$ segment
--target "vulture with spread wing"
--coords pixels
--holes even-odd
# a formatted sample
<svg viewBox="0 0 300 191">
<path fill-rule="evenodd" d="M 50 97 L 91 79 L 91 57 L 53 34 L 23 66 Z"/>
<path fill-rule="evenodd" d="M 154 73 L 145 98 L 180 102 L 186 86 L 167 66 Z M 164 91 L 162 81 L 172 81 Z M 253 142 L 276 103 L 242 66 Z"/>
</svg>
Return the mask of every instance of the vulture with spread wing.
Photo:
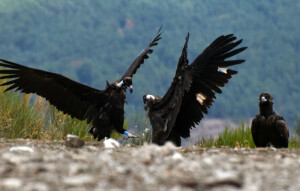
<svg viewBox="0 0 300 191">
<path fill-rule="evenodd" d="M 91 123 L 92 127 L 90 131 L 93 135 L 95 139 L 101 140 L 105 137 L 110 137 L 111 132 L 115 130 L 130 137 L 136 137 L 123 129 L 124 115 L 124 105 L 126 97 L 126 92 L 127 88 L 132 93 L 132 77 L 140 66 L 148 56 L 154 50 L 150 49 L 157 44 L 161 37 L 160 28 L 155 37 L 140 54 L 136 58 L 122 77 L 114 82 L 110 84 L 107 81 L 105 90 L 99 90 L 77 82 L 59 74 L 49 72 L 28 67 L 5 60 L 0 59 L 0 66 L 2 67 L 0 70 L 0 79 L 7 79 L 8 81 L 0 85 L 3 86 L 9 86 L 5 91 L 14 89 L 26 93 L 34 93 L 45 98 L 46 99 L 59 110 L 80 120 L 87 120 L 87 123 Z"/>
<path fill-rule="evenodd" d="M 268 92 L 264 92 L 259 95 L 259 113 L 252 121 L 251 129 L 252 135 L 254 142 L 257 147 L 262 147 L 273 146 L 277 148 L 287 148 L 288 144 L 289 132 L 288 127 L 283 117 L 277 115 L 273 109 L 273 98 Z"/>
<path fill-rule="evenodd" d="M 235 55 L 245 50 L 246 47 L 235 49 L 242 41 L 242 40 L 235 41 L 236 37 L 231 34 L 219 37 L 214 41 L 190 64 L 188 63 L 187 54 L 187 44 L 189 39 L 189 35 L 188 33 L 178 64 L 175 76 L 171 85 L 166 94 L 162 97 L 147 94 L 142 97 L 145 104 L 145 109 L 148 110 L 148 114 L 152 127 L 152 142 L 157 144 L 162 145 L 167 141 L 171 141 L 180 147 L 181 143 L 181 137 L 186 138 L 190 136 L 190 129 L 200 122 L 203 117 L 203 114 L 207 114 L 208 108 L 211 106 L 216 93 L 222 93 L 221 89 L 237 71 L 225 68 L 226 67 L 243 63 L 244 60 L 224 60 Z"/>
</svg>

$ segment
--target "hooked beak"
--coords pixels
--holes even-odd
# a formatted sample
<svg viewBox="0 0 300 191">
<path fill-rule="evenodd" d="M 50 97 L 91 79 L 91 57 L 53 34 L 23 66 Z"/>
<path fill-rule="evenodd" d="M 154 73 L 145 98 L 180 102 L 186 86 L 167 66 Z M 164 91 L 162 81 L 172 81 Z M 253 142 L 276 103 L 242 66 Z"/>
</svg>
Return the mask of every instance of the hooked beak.
<svg viewBox="0 0 300 191">
<path fill-rule="evenodd" d="M 144 108 L 146 112 L 149 108 L 148 105 L 145 105 Z"/>
<path fill-rule="evenodd" d="M 145 95 L 143 97 L 144 109 L 147 111 L 148 110 L 147 99 Z"/>
<path fill-rule="evenodd" d="M 131 94 L 133 91 L 133 86 L 131 85 L 128 87 L 127 87 Z"/>
<path fill-rule="evenodd" d="M 265 96 L 261 97 L 261 102 L 263 103 L 269 101 L 264 97 Z"/>
</svg>

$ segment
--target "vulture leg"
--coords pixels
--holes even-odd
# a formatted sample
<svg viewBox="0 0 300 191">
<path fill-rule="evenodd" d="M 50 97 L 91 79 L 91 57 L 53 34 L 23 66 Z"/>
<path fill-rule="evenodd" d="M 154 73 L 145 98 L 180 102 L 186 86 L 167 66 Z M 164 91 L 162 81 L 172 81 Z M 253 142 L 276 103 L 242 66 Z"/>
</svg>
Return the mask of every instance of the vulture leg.
<svg viewBox="0 0 300 191">
<path fill-rule="evenodd" d="M 165 142 L 170 141 L 178 147 L 182 146 L 181 145 L 181 140 L 180 136 L 176 133 L 177 132 L 173 130 L 173 132 L 172 130 L 169 136 L 166 140 L 167 141 Z"/>
<path fill-rule="evenodd" d="M 139 137 L 130 133 L 131 132 L 124 131 L 123 135 L 124 133 L 127 137 L 128 138 L 139 138 Z"/>
</svg>

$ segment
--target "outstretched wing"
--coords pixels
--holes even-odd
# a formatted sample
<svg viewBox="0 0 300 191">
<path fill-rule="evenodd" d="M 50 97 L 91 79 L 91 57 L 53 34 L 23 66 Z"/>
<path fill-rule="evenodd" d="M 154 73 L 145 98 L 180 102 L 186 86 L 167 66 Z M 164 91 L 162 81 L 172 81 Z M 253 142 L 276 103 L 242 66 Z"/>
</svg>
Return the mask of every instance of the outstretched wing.
<svg viewBox="0 0 300 191">
<path fill-rule="evenodd" d="M 188 65 L 187 52 L 187 48 L 189 37 L 189 33 L 186 38 L 186 41 L 182 50 L 182 53 L 179 59 L 177 67 L 175 76 L 171 85 L 167 92 L 160 101 L 155 104 L 151 106 L 151 110 L 150 113 L 154 116 L 159 116 L 162 118 L 164 131 L 164 139 L 168 139 L 167 138 L 172 130 L 176 121 L 176 118 L 180 110 L 180 106 L 182 102 L 185 92 L 189 90 L 190 86 L 192 83 L 192 77 L 189 70 L 185 70 Z M 157 133 L 153 131 L 154 135 Z M 156 124 L 154 123 L 152 126 Z M 160 136 L 162 135 L 157 135 Z"/>
<path fill-rule="evenodd" d="M 150 48 L 157 45 L 159 43 L 157 43 L 161 38 L 161 27 L 160 27 L 155 37 L 147 46 L 138 56 L 133 62 L 125 73 L 121 79 L 124 79 L 126 77 L 131 77 L 135 74 L 137 70 L 140 66 L 142 64 L 143 64 L 145 59 L 149 58 L 149 56 L 147 56 L 153 52 L 154 51 Z"/>
<path fill-rule="evenodd" d="M 159 104 L 156 108 L 164 108 L 164 110 L 168 110 L 166 117 L 167 122 L 166 133 L 166 138 L 172 130 L 182 137 L 190 137 L 190 129 L 200 122 L 204 113 L 206 114 L 215 97 L 215 93 L 222 93 L 220 87 L 223 87 L 233 75 L 238 72 L 225 67 L 243 63 L 245 60 L 232 60 L 226 61 L 226 59 L 239 53 L 247 49 L 244 47 L 232 50 L 242 42 L 242 40 L 234 42 L 237 39 L 232 34 L 224 36 L 221 36 L 214 41 L 189 65 L 186 56 L 186 46 L 184 46 L 180 61 L 183 57 L 184 59 L 178 65 L 175 77 L 170 88 Z M 186 44 L 187 44 L 188 37 L 187 36 Z"/>
<path fill-rule="evenodd" d="M 7 79 L 6 82 L 1 84 L 0 86 L 9 86 L 5 91 L 11 90 L 13 89 L 18 90 L 24 93 L 34 93 L 47 99 L 51 104 L 55 106 L 60 110 L 72 116 L 82 120 L 86 118 L 85 114 L 86 114 L 90 107 L 100 101 L 105 101 L 105 96 L 103 90 L 98 90 L 85 85 L 74 81 L 68 78 L 58 74 L 36 69 L 28 67 L 5 60 L 0 59 L 0 66 L 5 67 L 0 70 L 0 75 L 1 73 L 0 79 Z"/>
<path fill-rule="evenodd" d="M 245 47 L 234 49 L 236 47 L 242 42 L 242 39 L 235 42 L 236 38 L 234 35 L 230 34 L 231 35 L 221 36 L 218 38 L 201 53 L 189 66 L 189 70 L 191 70 L 192 79 L 192 83 L 190 88 L 184 96 L 182 104 L 176 121 L 175 128 L 179 130 L 179 134 L 183 137 L 190 137 L 190 128 L 195 126 L 195 124 L 198 124 L 203 117 L 203 114 L 207 114 L 208 110 L 212 104 L 212 103 L 215 98 L 215 93 L 222 93 L 220 87 L 224 87 L 224 86 L 232 76 L 232 75 L 237 74 L 237 71 L 229 69 L 227 67 L 243 63 L 246 60 L 225 60 L 245 50 L 248 47 Z"/>
</svg>

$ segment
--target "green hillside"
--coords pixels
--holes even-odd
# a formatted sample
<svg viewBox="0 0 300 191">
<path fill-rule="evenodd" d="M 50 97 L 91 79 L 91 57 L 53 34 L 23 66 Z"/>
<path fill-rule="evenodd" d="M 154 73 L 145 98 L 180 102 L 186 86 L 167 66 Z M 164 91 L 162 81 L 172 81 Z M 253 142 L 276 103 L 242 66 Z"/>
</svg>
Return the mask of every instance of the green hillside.
<svg viewBox="0 0 300 191">
<path fill-rule="evenodd" d="M 235 67 L 239 72 L 223 90 L 222 94 L 218 96 L 209 113 L 208 117 L 230 118 L 236 120 L 246 120 L 258 113 L 258 94 L 263 91 L 268 91 L 275 97 L 275 110 L 285 117 L 291 128 L 295 123 L 295 115 L 300 116 L 300 104 L 297 100 L 300 94 L 300 66 L 298 62 L 300 58 L 300 29 L 299 25 L 300 15 L 300 1 L 276 1 L 272 0 L 258 1 L 219 1 L 215 0 L 193 1 L 185 1 L 175 0 L 171 1 L 147 0 L 134 1 L 130 0 L 125 1 L 117 0 L 113 1 L 87 0 L 83 1 L 75 0 L 54 0 L 50 1 L 32 0 L 13 1 L 9 0 L 0 0 L 0 57 L 14 61 L 25 65 L 60 73 L 97 88 L 104 89 L 106 79 L 111 82 L 122 76 L 129 65 L 138 54 L 154 36 L 159 26 L 163 25 L 163 34 L 158 46 L 154 48 L 154 52 L 134 77 L 134 94 L 128 95 L 127 116 L 131 116 L 143 110 L 142 95 L 149 93 L 156 95 L 163 95 L 171 83 L 187 32 L 190 32 L 189 57 L 190 62 L 211 42 L 219 35 L 233 33 L 244 40 L 242 45 L 249 46 L 247 50 L 237 57 L 248 60 L 243 64 Z"/>
</svg>

